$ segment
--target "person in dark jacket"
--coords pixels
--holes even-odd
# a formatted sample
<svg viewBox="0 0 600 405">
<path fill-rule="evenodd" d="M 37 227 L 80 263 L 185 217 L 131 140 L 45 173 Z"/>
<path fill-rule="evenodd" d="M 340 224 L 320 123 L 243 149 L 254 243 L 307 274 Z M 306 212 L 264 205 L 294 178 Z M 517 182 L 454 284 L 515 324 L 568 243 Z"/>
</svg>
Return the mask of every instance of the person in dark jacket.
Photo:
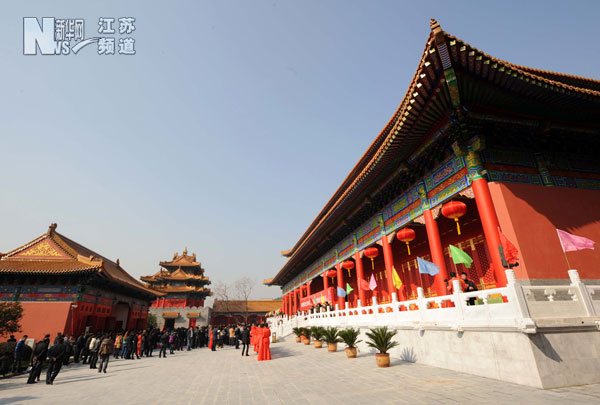
<svg viewBox="0 0 600 405">
<path fill-rule="evenodd" d="M 85 337 L 84 335 L 80 335 L 76 340 L 74 346 L 74 363 L 79 363 L 79 362 L 83 347 L 85 343 Z"/>
<path fill-rule="evenodd" d="M 17 343 L 14 350 L 14 360 L 12 369 L 13 373 L 20 373 L 21 371 L 21 361 L 24 354 L 25 347 L 25 343 L 28 337 L 27 335 L 24 335 Z"/>
<path fill-rule="evenodd" d="M 167 348 L 169 345 L 169 334 L 165 331 L 164 330 L 160 338 L 160 345 L 159 358 L 164 357 L 162 358 L 166 358 L 166 352 Z"/>
<path fill-rule="evenodd" d="M 40 378 L 43 363 L 46 359 L 48 354 L 48 349 L 50 341 L 50 336 L 51 335 L 47 334 L 42 341 L 38 342 L 36 345 L 32 355 L 32 368 L 28 379 L 27 384 L 32 384 L 37 382 Z"/>
<path fill-rule="evenodd" d="M 93 337 L 91 333 L 87 333 L 85 338 L 83 347 L 81 352 L 82 360 L 82 364 L 87 364 L 89 355 L 90 353 L 90 345 Z"/>
<path fill-rule="evenodd" d="M 114 353 L 114 336 L 112 335 L 106 334 L 102 340 L 100 345 L 99 352 L 101 359 L 100 365 L 98 369 L 99 374 L 102 370 L 105 374 L 106 372 L 110 356 Z"/>
<path fill-rule="evenodd" d="M 249 356 L 248 351 L 250 344 L 250 330 L 248 326 L 246 325 L 245 324 L 241 333 L 242 349 L 242 356 L 244 356 L 244 350 L 246 354 L 246 356 Z"/>
<path fill-rule="evenodd" d="M 241 338 L 241 325 L 236 325 L 236 327 L 234 333 L 235 345 L 236 349 L 239 349 L 239 342 Z"/>
<path fill-rule="evenodd" d="M 67 349 L 64 343 L 64 338 L 61 336 L 58 340 L 48 351 L 49 364 L 46 376 L 46 384 L 52 385 L 62 366 Z"/>
<path fill-rule="evenodd" d="M 469 279 L 467 273 L 462 271 L 461 275 L 461 279 L 463 280 L 467 287 L 464 292 L 469 292 L 478 291 L 478 289 L 476 285 L 473 281 Z M 468 304 L 466 305 L 475 305 L 476 299 L 476 297 L 470 297 L 468 300 Z"/>
</svg>

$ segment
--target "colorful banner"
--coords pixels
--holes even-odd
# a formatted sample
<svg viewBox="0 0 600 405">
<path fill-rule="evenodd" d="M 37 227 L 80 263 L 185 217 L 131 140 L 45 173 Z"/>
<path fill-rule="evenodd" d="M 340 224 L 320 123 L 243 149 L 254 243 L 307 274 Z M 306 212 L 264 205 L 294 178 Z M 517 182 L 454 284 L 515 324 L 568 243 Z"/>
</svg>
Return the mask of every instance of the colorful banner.
<svg viewBox="0 0 600 405">
<path fill-rule="evenodd" d="M 309 296 L 300 299 L 300 310 L 305 311 L 310 309 L 314 304 L 314 299 L 318 303 L 322 303 L 322 297 L 324 297 L 325 301 L 334 304 L 334 287 L 330 287 L 326 290 L 317 292 Z"/>
</svg>

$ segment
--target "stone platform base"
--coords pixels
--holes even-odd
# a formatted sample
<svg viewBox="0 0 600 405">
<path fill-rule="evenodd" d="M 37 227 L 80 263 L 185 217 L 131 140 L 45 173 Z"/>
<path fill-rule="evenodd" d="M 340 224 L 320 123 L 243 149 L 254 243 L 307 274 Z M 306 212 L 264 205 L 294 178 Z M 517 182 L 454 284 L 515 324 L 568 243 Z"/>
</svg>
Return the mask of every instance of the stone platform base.
<svg viewBox="0 0 600 405">
<path fill-rule="evenodd" d="M 473 331 L 458 332 L 449 330 L 429 330 L 399 329 L 395 339 L 400 344 L 390 352 L 391 356 L 407 361 L 419 363 L 543 389 L 587 384 L 600 383 L 600 331 L 590 328 L 584 331 L 580 329 L 540 332 L 533 334 L 515 332 Z M 361 328 L 361 338 L 363 342 L 359 344 L 359 351 L 375 352 L 365 344 L 367 328 Z"/>
</svg>

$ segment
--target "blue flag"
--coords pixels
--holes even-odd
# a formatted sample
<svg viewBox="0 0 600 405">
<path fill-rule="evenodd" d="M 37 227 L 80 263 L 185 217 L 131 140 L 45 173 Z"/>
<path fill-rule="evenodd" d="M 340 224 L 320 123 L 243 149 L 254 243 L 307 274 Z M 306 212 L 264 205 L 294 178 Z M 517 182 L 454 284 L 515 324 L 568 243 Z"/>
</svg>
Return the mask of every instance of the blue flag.
<svg viewBox="0 0 600 405">
<path fill-rule="evenodd" d="M 425 260 L 419 257 L 417 257 L 418 266 L 420 274 L 428 274 L 432 276 L 434 276 L 439 273 L 440 269 L 437 265 L 431 262 Z"/>
<path fill-rule="evenodd" d="M 344 297 L 346 296 L 346 292 L 343 288 L 339 287 L 337 287 L 337 295 L 340 297 Z"/>
</svg>

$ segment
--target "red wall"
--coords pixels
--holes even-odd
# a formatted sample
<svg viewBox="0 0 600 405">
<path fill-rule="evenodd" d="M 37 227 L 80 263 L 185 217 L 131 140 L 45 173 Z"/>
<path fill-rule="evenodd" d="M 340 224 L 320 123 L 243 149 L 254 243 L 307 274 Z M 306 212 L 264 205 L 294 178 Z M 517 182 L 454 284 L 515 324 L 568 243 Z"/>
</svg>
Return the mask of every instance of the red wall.
<svg viewBox="0 0 600 405">
<path fill-rule="evenodd" d="M 490 183 L 489 186 L 502 231 L 520 252 L 520 265 L 514 269 L 519 279 L 568 279 L 568 267 L 556 232 L 556 228 L 600 242 L 600 191 L 557 187 L 547 187 L 522 184 L 500 183 Z M 572 252 L 566 254 L 570 263 L 570 268 L 578 270 L 582 279 L 600 279 L 600 245 L 596 244 L 597 249 Z"/>
<path fill-rule="evenodd" d="M 44 335 L 48 333 L 51 335 L 52 339 L 56 336 L 57 332 L 66 333 L 71 329 L 67 322 L 70 318 L 69 314 L 71 302 L 21 302 L 23 309 L 23 317 L 21 323 L 22 331 L 21 335 L 26 334 L 37 341 L 43 339 Z"/>
</svg>

